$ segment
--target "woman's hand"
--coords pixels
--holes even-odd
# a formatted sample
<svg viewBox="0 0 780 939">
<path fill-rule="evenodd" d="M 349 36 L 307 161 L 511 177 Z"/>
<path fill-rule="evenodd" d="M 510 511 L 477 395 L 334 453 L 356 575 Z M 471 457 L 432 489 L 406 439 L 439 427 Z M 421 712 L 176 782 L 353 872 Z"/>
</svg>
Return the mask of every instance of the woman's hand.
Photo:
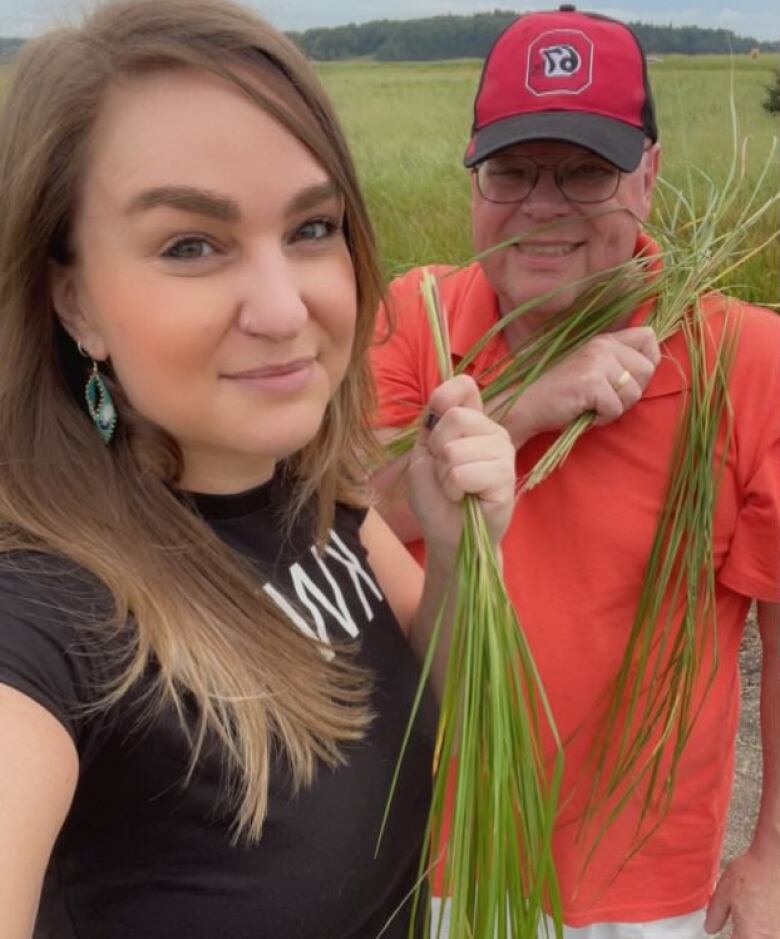
<svg viewBox="0 0 780 939">
<path fill-rule="evenodd" d="M 596 424 L 601 425 L 614 421 L 638 402 L 653 375 L 661 357 L 654 331 L 649 327 L 632 327 L 598 335 L 545 372 L 519 397 L 502 421 L 508 429 L 516 448 L 540 432 L 562 429 L 586 411 L 596 412 Z M 501 414 L 501 400 L 495 404 L 497 414 Z"/>
<path fill-rule="evenodd" d="M 436 389 L 428 402 L 427 419 L 418 443 L 412 453 L 409 467 L 410 503 L 419 521 L 429 556 L 450 563 L 457 549 L 463 524 L 462 500 L 467 493 L 478 497 L 492 540 L 497 544 L 507 529 L 515 504 L 515 452 L 508 432 L 484 414 L 478 386 L 470 377 L 462 375 L 447 381 Z"/>
</svg>

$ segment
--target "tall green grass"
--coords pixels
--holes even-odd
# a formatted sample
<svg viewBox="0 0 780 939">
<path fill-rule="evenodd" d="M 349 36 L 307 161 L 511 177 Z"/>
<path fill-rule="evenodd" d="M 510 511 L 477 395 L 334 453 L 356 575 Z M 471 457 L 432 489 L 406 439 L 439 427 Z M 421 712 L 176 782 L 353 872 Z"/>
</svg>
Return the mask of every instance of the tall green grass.
<svg viewBox="0 0 780 939">
<path fill-rule="evenodd" d="M 386 274 L 392 275 L 416 265 L 437 262 L 463 263 L 472 256 L 469 204 L 469 177 L 461 162 L 471 123 L 473 97 L 479 80 L 480 62 L 468 61 L 384 65 L 370 62 L 332 63 L 320 67 L 320 73 L 335 102 L 353 150 L 377 232 Z M 663 148 L 662 174 L 674 187 L 686 189 L 688 164 L 702 166 L 719 185 L 727 179 L 731 158 L 731 119 L 729 102 L 732 86 L 741 134 L 750 138 L 748 175 L 757 179 L 772 138 L 780 133 L 780 120 L 761 109 L 765 88 L 780 57 L 764 55 L 755 60 L 745 56 L 670 57 L 650 66 Z M 777 240 L 723 285 L 740 297 L 757 302 L 780 303 L 780 244 Z M 780 229 L 780 212 L 776 212 L 752 233 L 758 244 Z M 764 183 L 765 199 L 780 188 L 780 166 Z"/>
</svg>

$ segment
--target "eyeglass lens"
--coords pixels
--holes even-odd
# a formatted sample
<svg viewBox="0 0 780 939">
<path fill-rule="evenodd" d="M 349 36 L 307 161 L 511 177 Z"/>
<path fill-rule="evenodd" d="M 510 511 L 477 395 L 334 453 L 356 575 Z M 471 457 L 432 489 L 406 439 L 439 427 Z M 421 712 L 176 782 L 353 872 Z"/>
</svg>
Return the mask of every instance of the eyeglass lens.
<svg viewBox="0 0 780 939">
<path fill-rule="evenodd" d="M 577 157 L 554 164 L 541 164 L 527 157 L 505 155 L 487 159 L 477 167 L 477 185 L 482 196 L 489 201 L 500 203 L 512 203 L 521 202 L 529 196 L 538 182 L 541 170 L 548 169 L 553 172 L 556 185 L 563 196 L 572 202 L 593 203 L 605 201 L 614 195 L 619 184 L 620 169 L 596 157 Z"/>
</svg>

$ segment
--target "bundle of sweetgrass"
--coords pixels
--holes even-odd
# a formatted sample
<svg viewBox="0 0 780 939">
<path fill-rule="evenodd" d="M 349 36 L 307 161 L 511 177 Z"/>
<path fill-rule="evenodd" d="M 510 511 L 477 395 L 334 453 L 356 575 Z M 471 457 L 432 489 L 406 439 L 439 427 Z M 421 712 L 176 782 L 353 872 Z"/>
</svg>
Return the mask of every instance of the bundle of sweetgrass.
<svg viewBox="0 0 780 939">
<path fill-rule="evenodd" d="M 739 334 L 728 321 L 715 350 L 697 300 L 682 326 L 690 362 L 691 378 L 688 399 L 676 434 L 664 507 L 654 537 L 633 622 L 624 655 L 592 747 L 593 771 L 590 794 L 579 831 L 584 835 L 597 815 L 600 820 L 590 840 L 590 858 L 602 835 L 632 797 L 639 791 L 642 807 L 628 858 L 616 859 L 617 869 L 636 852 L 662 821 L 672 799 L 677 768 L 701 704 L 716 674 L 718 649 L 713 552 L 713 519 L 719 480 L 729 439 L 728 372 Z M 709 659 L 710 669 L 697 693 L 703 663 Z M 720 459 L 715 451 L 719 438 L 723 447 Z"/>
<path fill-rule="evenodd" d="M 451 621 L 450 653 L 442 697 L 435 755 L 433 794 L 417 887 L 412 902 L 411 922 L 416 923 L 419 905 L 426 902 L 429 869 L 439 866 L 443 895 L 451 897 L 449 939 L 536 937 L 547 911 L 557 936 L 561 931 L 561 914 L 557 881 L 550 847 L 562 767 L 561 749 L 546 698 L 525 637 L 504 587 L 499 562 L 477 500 L 468 496 L 463 504 L 464 522 L 451 593 L 437 621 L 422 673 L 421 690 L 427 679 L 445 614 Z M 446 323 L 433 279 L 425 272 L 423 288 L 442 378 L 451 377 Z M 451 814 L 446 809 L 449 774 L 454 774 Z M 542 734 L 554 741 L 555 753 L 544 756 Z M 448 846 L 443 846 L 445 827 L 449 824 Z M 425 937 L 431 936 L 431 926 L 426 916 Z"/>
</svg>

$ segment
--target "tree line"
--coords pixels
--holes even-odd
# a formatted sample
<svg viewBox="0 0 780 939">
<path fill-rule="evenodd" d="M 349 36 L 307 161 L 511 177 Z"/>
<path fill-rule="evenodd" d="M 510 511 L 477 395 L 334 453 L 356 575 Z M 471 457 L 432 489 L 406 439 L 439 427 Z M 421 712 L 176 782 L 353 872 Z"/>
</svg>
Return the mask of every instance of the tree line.
<svg viewBox="0 0 780 939">
<path fill-rule="evenodd" d="M 0 37 L 0 61 L 14 53 L 23 44 L 24 40 L 13 38 L 4 38 Z"/>
<path fill-rule="evenodd" d="M 329 61 L 359 58 L 370 58 L 380 61 L 412 61 L 466 58 L 485 58 L 497 36 L 517 17 L 517 12 L 496 10 L 491 13 L 437 16 L 410 20 L 377 20 L 359 24 L 352 23 L 338 27 L 309 29 L 288 34 L 310 58 L 320 61 Z M 694 26 L 675 27 L 636 22 L 630 23 L 648 54 L 743 54 L 756 49 L 768 52 L 780 52 L 780 41 L 760 42 L 754 38 L 738 36 L 730 30 L 701 28 Z M 10 55 L 23 44 L 24 39 L 0 38 L 0 61 Z"/>
<path fill-rule="evenodd" d="M 516 12 L 496 10 L 491 13 L 439 16 L 409 20 L 378 20 L 329 28 L 318 28 L 288 33 L 311 59 L 327 61 L 367 57 L 380 61 L 405 61 L 465 58 L 484 58 L 498 34 L 516 18 Z M 780 42 L 762 43 L 751 37 L 741 37 L 726 29 L 707 29 L 694 26 L 675 27 L 638 23 L 630 23 L 648 54 L 663 54 L 746 53 L 752 50 L 780 51 Z"/>
</svg>

